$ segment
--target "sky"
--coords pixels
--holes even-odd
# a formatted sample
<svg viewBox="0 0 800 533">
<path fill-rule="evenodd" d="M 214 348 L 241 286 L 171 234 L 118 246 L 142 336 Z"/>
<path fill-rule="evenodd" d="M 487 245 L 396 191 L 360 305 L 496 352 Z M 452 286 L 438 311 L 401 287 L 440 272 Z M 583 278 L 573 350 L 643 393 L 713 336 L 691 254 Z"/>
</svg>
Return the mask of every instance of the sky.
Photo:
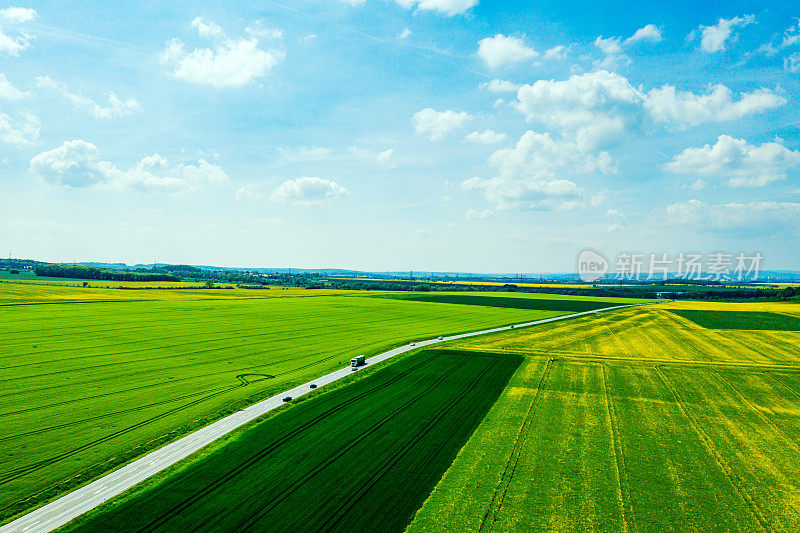
<svg viewBox="0 0 800 533">
<path fill-rule="evenodd" d="M 320 0 L 232 2 L 99 2 L 83 0 L 0 4 L 0 255 L 51 261 L 155 262 L 237 266 L 493 272 L 574 272 L 577 255 L 587 247 L 612 257 L 622 253 L 761 253 L 767 269 L 800 269 L 800 9 L 789 2 L 614 2 L 446 0 Z"/>
</svg>

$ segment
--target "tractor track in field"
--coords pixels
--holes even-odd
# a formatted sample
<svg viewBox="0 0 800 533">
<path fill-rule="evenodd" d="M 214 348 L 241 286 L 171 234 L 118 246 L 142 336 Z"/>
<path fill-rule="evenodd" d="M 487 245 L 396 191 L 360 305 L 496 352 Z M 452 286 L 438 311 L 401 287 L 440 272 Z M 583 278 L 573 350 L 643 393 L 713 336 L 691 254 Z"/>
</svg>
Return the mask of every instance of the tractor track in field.
<svg viewBox="0 0 800 533">
<path fill-rule="evenodd" d="M 265 374 L 246 373 L 237 375 L 238 385 L 232 386 L 218 387 L 152 403 L 131 408 L 107 413 L 100 415 L 72 421 L 65 423 L 41 428 L 22 433 L 4 436 L 0 437 L 0 442 L 7 441 L 28 436 L 40 434 L 59 429 L 83 424 L 90 422 L 104 419 L 122 414 L 141 411 L 154 407 L 192 398 L 206 394 L 231 391 L 250 384 L 275 378 L 276 376 Z M 248 380 L 246 376 L 260 376 L 260 379 Z"/>
<path fill-rule="evenodd" d="M 496 488 L 479 525 L 479 532 L 491 531 L 499 513 L 518 464 L 532 424 L 532 420 L 541 399 L 543 386 L 549 376 L 554 359 L 548 359 L 545 368 L 537 385 L 535 393 L 513 445 L 511 453 Z"/>
<path fill-rule="evenodd" d="M 319 527 L 320 531 L 330 531 L 336 528 L 346 515 L 343 511 L 345 507 L 352 506 L 357 508 L 366 495 L 377 483 L 381 481 L 396 464 L 401 459 L 410 452 L 419 441 L 426 437 L 441 419 L 445 416 L 468 395 L 497 363 L 496 360 L 476 376 L 471 383 L 464 388 L 461 392 L 437 412 L 435 416 L 424 426 L 399 450 L 394 453 L 391 460 L 383 464 L 376 475 L 364 481 L 357 489 L 355 498 L 342 503 L 333 513 L 329 514 L 328 519 Z"/>
<path fill-rule="evenodd" d="M 52 465 L 83 451 L 125 434 L 175 413 L 203 402 L 209 399 L 220 395 L 249 385 L 250 381 L 240 376 L 253 375 L 251 374 L 241 374 L 237 376 L 239 384 L 217 391 L 178 407 L 171 409 L 127 427 L 109 434 L 57 455 L 37 462 L 27 466 L 11 470 L 0 475 L 0 486 L 4 485 L 31 473 Z"/>
<path fill-rule="evenodd" d="M 735 473 L 718 450 L 709 435 L 700 427 L 699 423 L 689 411 L 688 406 L 680 393 L 659 366 L 653 366 L 655 370 L 674 398 L 680 410 L 702 442 L 723 474 L 734 489 L 742 501 L 748 508 L 764 531 L 769 531 L 773 530 L 759 505 L 743 485 L 742 481 Z"/>
<path fill-rule="evenodd" d="M 376 390 L 399 381 L 418 369 L 434 361 L 432 357 L 418 363 L 388 380 L 378 384 L 336 405 L 317 415 L 266 446 L 237 466 L 196 492 L 168 511 L 162 514 L 141 529 L 142 532 L 153 531 L 214 491 L 218 489 L 237 476 L 245 472 L 252 466 L 293 438 L 301 434 L 331 414 L 340 411 L 346 407 L 366 397 Z"/>
<path fill-rule="evenodd" d="M 448 377 L 466 365 L 468 361 L 464 361 L 450 369 L 405 402 L 377 421 L 365 431 L 349 442 L 338 449 L 321 463 L 316 466 L 309 472 L 294 482 L 287 488 L 283 490 L 278 498 L 272 500 L 253 514 L 237 524 L 234 530 L 239 531 L 246 531 L 253 527 L 256 523 L 300 488 L 342 457 L 355 445 L 372 435 L 392 419 L 406 410 L 438 386 Z M 201 528 L 196 528 L 192 531 L 197 531 Z"/>
<path fill-rule="evenodd" d="M 625 531 L 639 531 L 633 506 L 629 480 L 629 473 L 625 456 L 624 446 L 621 437 L 617 412 L 608 383 L 608 369 L 606 365 L 601 363 L 601 367 L 610 435 L 614 452 L 616 473 L 621 512 Z"/>
</svg>

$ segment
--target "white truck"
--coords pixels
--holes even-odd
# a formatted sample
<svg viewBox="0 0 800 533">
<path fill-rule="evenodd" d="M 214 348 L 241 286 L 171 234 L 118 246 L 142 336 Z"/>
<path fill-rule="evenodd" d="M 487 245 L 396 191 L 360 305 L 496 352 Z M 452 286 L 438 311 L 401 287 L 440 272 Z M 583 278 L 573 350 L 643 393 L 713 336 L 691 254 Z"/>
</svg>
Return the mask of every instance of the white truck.
<svg viewBox="0 0 800 533">
<path fill-rule="evenodd" d="M 351 370 L 355 370 L 359 367 L 366 365 L 366 356 L 364 355 L 360 355 L 350 360 L 352 361 L 351 362 Z"/>
</svg>

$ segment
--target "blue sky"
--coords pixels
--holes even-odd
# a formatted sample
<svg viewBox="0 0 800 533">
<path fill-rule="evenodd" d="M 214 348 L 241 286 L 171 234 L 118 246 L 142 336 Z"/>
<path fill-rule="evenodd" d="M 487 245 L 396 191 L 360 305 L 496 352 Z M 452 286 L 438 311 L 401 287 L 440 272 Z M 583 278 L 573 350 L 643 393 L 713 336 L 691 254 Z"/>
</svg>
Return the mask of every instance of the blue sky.
<svg viewBox="0 0 800 533">
<path fill-rule="evenodd" d="M 797 268 L 800 255 L 800 11 L 786 2 L 621 2 L 616 4 L 555 1 L 497 2 L 470 0 L 329 0 L 233 3 L 157 2 L 130 4 L 63 1 L 6 5 L 0 12 L 0 213 L 2 254 L 56 261 L 78 260 L 373 269 L 532 272 L 573 270 L 576 256 L 587 246 L 605 253 L 761 252 L 767 269 Z"/>
</svg>

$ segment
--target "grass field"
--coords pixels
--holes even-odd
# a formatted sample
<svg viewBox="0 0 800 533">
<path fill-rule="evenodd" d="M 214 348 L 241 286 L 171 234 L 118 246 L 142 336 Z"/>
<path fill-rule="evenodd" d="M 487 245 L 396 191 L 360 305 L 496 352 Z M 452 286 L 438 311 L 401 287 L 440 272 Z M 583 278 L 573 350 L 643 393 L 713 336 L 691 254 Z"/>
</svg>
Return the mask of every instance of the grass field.
<svg viewBox="0 0 800 533">
<path fill-rule="evenodd" d="M 407 531 L 564 531 L 581 530 L 628 531 L 747 531 L 762 530 L 797 531 L 800 527 L 800 343 L 800 331 L 709 329 L 667 310 L 746 313 L 774 313 L 788 317 L 800 315 L 799 305 L 775 303 L 748 304 L 676 303 L 648 306 L 457 342 L 455 348 L 527 355 L 523 364 L 409 526 Z M 759 318 L 747 317 L 746 324 Z"/>
<path fill-rule="evenodd" d="M 434 303 L 445 303 L 463 305 L 473 305 L 525 309 L 536 309 L 558 311 L 571 313 L 588 311 L 612 306 L 616 304 L 608 299 L 590 298 L 561 298 L 550 295 L 535 295 L 539 297 L 513 297 L 501 295 L 443 294 L 432 293 L 425 294 L 413 293 L 409 295 L 396 296 L 405 300 Z M 627 300 L 623 303 L 636 303 L 644 300 Z"/>
<path fill-rule="evenodd" d="M 345 365 L 357 353 L 373 354 L 413 340 L 560 315 L 559 311 L 429 303 L 372 297 L 370 293 L 297 290 L 184 290 L 178 291 L 101 289 L 59 286 L 41 286 L 0 283 L 0 402 L 0 462 L 0 517 L 9 517 L 84 482 L 159 445 L 238 408 Z"/>
<path fill-rule="evenodd" d="M 80 531 L 193 531 L 198 529 L 220 531 L 262 530 L 267 531 L 401 531 L 497 397 L 520 362 L 522 357 L 440 352 L 422 352 L 391 365 L 347 387 L 313 398 L 253 427 L 223 447 L 208 454 L 163 481 L 96 512 L 66 529 Z"/>
<path fill-rule="evenodd" d="M 732 311 L 712 311 L 681 309 L 677 309 L 672 311 L 702 327 L 709 329 L 744 330 L 800 331 L 800 318 L 786 314 L 762 312 L 751 312 L 743 313 Z"/>
</svg>

